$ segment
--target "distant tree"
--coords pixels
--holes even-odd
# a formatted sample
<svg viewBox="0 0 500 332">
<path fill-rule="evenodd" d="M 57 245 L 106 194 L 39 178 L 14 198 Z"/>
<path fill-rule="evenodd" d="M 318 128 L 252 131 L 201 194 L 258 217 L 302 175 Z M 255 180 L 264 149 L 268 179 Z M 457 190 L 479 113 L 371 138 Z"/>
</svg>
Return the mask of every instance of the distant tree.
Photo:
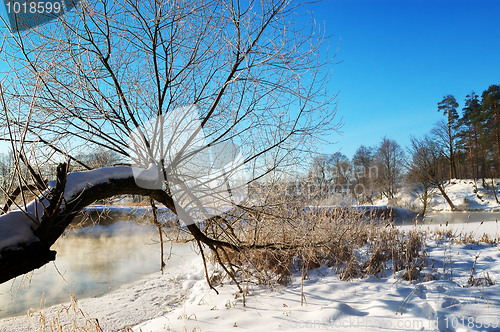
<svg viewBox="0 0 500 332">
<path fill-rule="evenodd" d="M 319 155 L 313 158 L 311 166 L 308 175 L 309 180 L 318 186 L 317 192 L 326 195 L 332 188 L 336 192 L 342 192 L 342 189 L 347 188 L 351 178 L 352 168 L 348 159 L 344 154 L 337 152 L 331 155 Z"/>
<path fill-rule="evenodd" d="M 342 192 L 343 190 L 348 188 L 351 178 L 352 171 L 352 167 L 349 160 L 345 155 L 340 152 L 337 152 L 330 156 L 329 160 L 329 164 L 331 165 L 332 176 L 334 187 L 334 192 Z"/>
<path fill-rule="evenodd" d="M 377 150 L 374 156 L 374 160 L 372 165 L 376 166 L 378 169 L 378 177 L 374 181 L 381 193 L 389 199 L 394 199 L 398 191 L 404 168 L 404 161 L 405 155 L 403 150 L 399 144 L 394 140 L 384 137 Z"/>
<path fill-rule="evenodd" d="M 352 163 L 356 172 L 364 172 L 368 171 L 369 167 L 373 160 L 373 157 L 374 153 L 372 148 L 367 147 L 363 145 L 361 145 L 356 151 L 354 154 L 352 159 Z M 364 176 L 366 175 L 364 174 L 359 174 Z"/>
<path fill-rule="evenodd" d="M 0 187 L 3 193 L 7 193 L 8 192 L 8 188 L 12 182 L 12 178 L 14 174 L 14 162 L 12 158 L 11 154 L 0 154 Z"/>
<path fill-rule="evenodd" d="M 438 103 L 438 112 L 441 110 L 446 117 L 446 133 L 449 155 L 448 155 L 450 167 L 450 179 L 457 176 L 457 172 L 455 160 L 454 148 L 457 128 L 459 116 L 457 112 L 457 109 L 459 105 L 453 95 L 446 95 L 442 101 Z"/>
<path fill-rule="evenodd" d="M 418 183 L 419 183 L 420 188 L 417 189 L 419 197 L 424 205 L 424 214 L 425 214 L 431 193 L 431 188 L 436 188 L 447 202 L 452 210 L 456 210 L 454 204 L 446 193 L 445 188 L 446 184 L 442 146 L 436 143 L 432 138 L 426 137 L 420 139 L 412 138 L 411 143 L 410 151 L 412 158 L 408 174 L 410 179 Z"/>
<path fill-rule="evenodd" d="M 497 203 L 500 203 L 497 195 L 496 186 L 492 177 L 499 176 L 498 170 L 500 167 L 500 118 L 499 120 L 500 112 L 500 85 L 490 85 L 488 89 L 483 92 L 482 97 L 482 103 L 485 119 L 484 123 L 485 131 L 487 137 L 488 145 L 491 149 L 491 163 L 487 170 L 491 179 L 492 190 Z"/>
<path fill-rule="evenodd" d="M 426 214 L 428 205 L 430 204 L 433 194 L 434 188 L 432 178 L 427 170 L 428 165 L 425 161 L 426 147 L 424 140 L 419 140 L 414 137 L 411 137 L 411 145 L 409 149 L 409 152 L 411 156 L 411 160 L 408 165 L 407 180 L 413 187 L 413 191 L 421 202 L 423 206 L 422 215 Z"/>
<path fill-rule="evenodd" d="M 485 181 L 486 160 L 483 136 L 483 122 L 484 114 L 482 105 L 478 98 L 478 95 L 473 92 L 465 97 L 465 107 L 461 110 L 464 112 L 460 121 L 463 127 L 463 130 L 461 134 L 464 143 L 467 144 L 473 178 L 483 178 L 483 185 Z"/>
<path fill-rule="evenodd" d="M 84 153 L 77 156 L 78 160 L 79 160 L 89 167 L 93 169 L 101 167 L 113 166 L 119 164 L 121 159 L 119 155 L 115 152 L 110 150 L 99 149 L 95 151 L 90 153 Z"/>
<path fill-rule="evenodd" d="M 482 97 L 482 104 L 486 119 L 485 124 L 487 132 L 490 137 L 491 146 L 496 148 L 493 151 L 494 155 L 496 156 L 494 168 L 497 169 L 500 164 L 500 118 L 499 120 L 500 112 L 500 85 L 490 85 L 488 89 L 483 92 Z"/>
<path fill-rule="evenodd" d="M 311 166 L 308 173 L 308 179 L 318 185 L 322 188 L 328 185 L 332 182 L 332 165 L 330 164 L 329 155 L 316 155 L 312 160 Z"/>
<path fill-rule="evenodd" d="M 371 189 L 371 183 L 370 179 L 378 176 L 376 167 L 372 168 L 372 164 L 374 156 L 374 152 L 372 148 L 361 145 L 356 151 L 353 156 L 351 163 L 353 168 L 353 179 L 355 183 L 353 187 L 354 193 L 359 200 L 363 201 L 367 201 L 373 203 L 372 199 L 373 193 Z"/>
</svg>

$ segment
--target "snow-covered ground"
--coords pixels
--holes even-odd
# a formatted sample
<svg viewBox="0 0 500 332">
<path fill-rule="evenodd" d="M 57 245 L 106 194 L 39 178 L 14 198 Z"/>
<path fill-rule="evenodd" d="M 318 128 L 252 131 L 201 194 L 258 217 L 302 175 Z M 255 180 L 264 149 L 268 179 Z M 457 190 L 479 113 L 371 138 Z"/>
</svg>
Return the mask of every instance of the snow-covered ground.
<svg viewBox="0 0 500 332">
<path fill-rule="evenodd" d="M 500 276 L 500 252 L 496 246 L 481 244 L 448 245 L 450 243 L 429 240 L 427 244 L 430 265 L 435 265 L 421 272 L 422 277 L 428 274 L 429 281 L 409 282 L 399 278 L 402 272 L 393 276 L 390 270 L 385 271 L 386 277 L 377 278 L 372 276 L 347 282 L 339 280 L 334 270 L 326 267 L 311 271 L 302 286 L 300 274 L 294 275 L 292 281 L 288 286 L 272 290 L 258 285 L 250 285 L 245 307 L 242 298 L 235 287 L 227 284 L 218 288 L 220 294 L 216 295 L 204 282 L 202 269 L 198 268 L 190 277 L 179 276 L 183 282 L 183 289 L 190 289 L 188 296 L 177 308 L 161 317 L 136 326 L 133 331 L 234 331 L 238 330 L 257 331 L 334 330 L 413 331 L 420 330 L 461 331 L 500 331 L 500 287 L 497 283 Z M 470 286 L 468 281 L 475 259 L 479 255 L 473 277 L 479 280 L 488 276 L 495 284 L 491 286 Z M 497 225 L 493 222 L 488 222 L 474 229 L 479 234 L 487 233 L 492 237 L 497 236 Z M 443 259 L 446 260 L 446 275 L 443 281 Z M 459 233 L 467 225 L 454 225 Z M 196 276 L 198 280 L 193 280 L 192 276 Z"/>
<path fill-rule="evenodd" d="M 347 282 L 339 279 L 333 268 L 323 267 L 309 272 L 307 279 L 302 282 L 300 274 L 293 275 L 290 285 L 269 287 L 253 284 L 243 284 L 249 290 L 244 303 L 237 287 L 227 280 L 217 287 L 218 295 L 207 286 L 201 258 L 193 251 L 182 252 L 183 263 L 169 267 L 164 275 L 156 273 L 97 298 L 79 299 L 79 307 L 92 319 L 97 319 L 104 331 L 120 331 L 128 327 L 137 332 L 186 331 L 293 331 L 297 330 L 396 331 L 500 331 L 500 246 L 483 243 L 453 243 L 428 236 L 424 248 L 428 255 L 429 267 L 421 271 L 421 279 L 412 283 L 400 278 L 404 270 L 393 275 L 389 263 L 380 278 L 372 276 Z M 472 210 L 500 211 L 491 191 L 477 183 L 477 193 L 473 180 L 455 180 L 447 188 L 447 193 L 457 206 Z M 486 234 L 493 240 L 500 235 L 498 223 L 492 218 L 482 223 L 464 223 L 397 226 L 403 230 L 416 228 L 431 233 L 439 229 L 458 235 L 472 234 L 472 238 L 479 239 Z M 0 332 L 38 331 L 37 324 L 40 314 L 36 312 L 29 316 L 22 316 L 0 320 Z M 45 319 L 49 321 L 64 312 L 64 304 L 43 309 Z M 435 195 L 431 208 L 436 211 L 445 211 L 450 209 L 440 195 Z M 410 205 L 415 199 L 408 196 Z M 375 202 L 379 206 L 385 202 Z"/>
<path fill-rule="evenodd" d="M 492 185 L 490 180 L 485 181 L 488 187 L 484 187 L 481 180 L 454 179 L 445 188 L 447 194 L 456 206 L 457 208 L 465 210 L 499 211 L 500 211 L 500 205 L 496 200 L 492 189 Z M 431 203 L 432 209 L 436 211 L 448 211 L 451 209 L 442 196 L 436 193 Z M 500 195 L 498 188 L 499 179 L 495 179 L 494 184 L 496 185 L 498 198 L 500 199 Z"/>
<path fill-rule="evenodd" d="M 454 179 L 446 183 L 445 188 L 446 193 L 457 208 L 461 210 L 476 211 L 500 211 L 500 205 L 496 200 L 493 192 L 491 179 L 487 179 L 486 186 L 483 186 L 482 180 L 464 179 Z M 422 204 L 416 196 L 412 192 L 411 186 L 405 186 L 398 194 L 398 205 L 416 210 L 421 209 Z M 433 198 L 428 208 L 433 211 L 451 211 L 450 207 L 439 191 L 434 190 L 432 194 Z M 496 185 L 498 199 L 500 200 L 500 179 L 494 179 L 493 183 Z M 373 202 L 377 205 L 387 205 L 390 203 L 384 198 Z"/>
<path fill-rule="evenodd" d="M 219 295 L 209 288 L 205 280 L 201 258 L 193 252 L 182 252 L 184 262 L 168 269 L 163 276 L 157 273 L 98 298 L 80 299 L 79 306 L 90 318 L 97 318 L 104 331 L 118 331 L 130 326 L 135 332 L 158 331 L 260 331 L 331 330 L 414 331 L 418 330 L 443 331 L 500 331 L 500 252 L 498 247 L 483 243 L 477 244 L 457 244 L 429 239 L 426 245 L 430 267 L 421 272 L 422 280 L 411 283 L 400 278 L 402 271 L 393 276 L 390 268 L 384 271 L 385 275 L 378 278 L 372 276 L 347 282 L 339 280 L 338 276 L 332 268 L 325 267 L 309 272 L 309 276 L 302 285 L 300 274 L 294 275 L 289 285 L 271 288 L 254 284 L 242 285 L 248 288 L 245 306 L 236 286 L 228 281 L 217 287 Z M 492 238 L 499 236 L 497 222 L 484 223 L 443 225 L 442 230 L 453 229 L 456 234 L 472 232 L 477 239 L 485 233 Z M 39 314 L 35 313 L 29 318 L 25 316 L 0 320 L 0 332 L 39 331 L 35 328 Z M 490 279 L 496 284 L 470 286 L 468 282 L 476 256 L 478 256 L 473 276 L 478 281 Z M 62 304 L 44 310 L 47 321 L 64 311 Z M 443 261 L 446 261 L 445 276 L 443 281 Z M 416 226 L 425 229 L 438 226 Z M 408 229 L 415 226 L 401 226 Z"/>
</svg>

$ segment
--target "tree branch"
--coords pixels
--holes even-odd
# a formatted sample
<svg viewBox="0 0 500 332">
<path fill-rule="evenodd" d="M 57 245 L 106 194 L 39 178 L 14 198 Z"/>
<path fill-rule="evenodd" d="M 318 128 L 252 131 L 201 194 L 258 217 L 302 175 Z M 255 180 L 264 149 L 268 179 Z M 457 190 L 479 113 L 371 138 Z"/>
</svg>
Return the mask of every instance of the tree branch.
<svg viewBox="0 0 500 332">
<path fill-rule="evenodd" d="M 149 197 L 161 203 L 177 215 L 176 207 L 172 198 L 167 192 L 157 189 L 150 189 L 139 187 L 136 183 L 130 167 L 130 176 L 123 178 L 110 178 L 108 181 L 89 186 L 76 193 L 70 199 L 65 199 L 64 195 L 71 183 L 67 183 L 67 164 L 61 164 L 58 168 L 58 177 L 55 186 L 48 195 L 50 202 L 49 206 L 45 209 L 40 228 L 36 229 L 34 233 L 41 241 L 21 246 L 21 248 L 5 248 L 0 251 L 0 283 L 4 282 L 42 266 L 55 259 L 56 252 L 49 249 L 62 234 L 74 218 L 87 206 L 97 201 L 115 196 L 131 194 Z M 209 238 L 200 230 L 196 224 L 186 226 L 195 239 L 210 246 L 220 246 L 239 251 L 239 247 L 233 244 Z"/>
</svg>

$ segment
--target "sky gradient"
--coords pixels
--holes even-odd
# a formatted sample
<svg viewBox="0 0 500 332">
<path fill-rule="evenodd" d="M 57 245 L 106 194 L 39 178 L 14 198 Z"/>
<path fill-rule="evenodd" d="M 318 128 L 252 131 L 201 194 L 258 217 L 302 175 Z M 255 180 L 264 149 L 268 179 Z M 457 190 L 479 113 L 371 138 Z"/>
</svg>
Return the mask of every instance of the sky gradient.
<svg viewBox="0 0 500 332">
<path fill-rule="evenodd" d="M 500 84 L 500 27 L 499 23 L 500 1 L 465 1 L 423 0 L 419 1 L 391 0 L 365 1 L 359 0 L 328 0 L 311 6 L 318 23 L 324 23 L 327 34 L 331 35 L 331 47 L 340 46 L 336 60 L 343 61 L 334 67 L 334 72 L 330 88 L 332 92 L 339 92 L 338 105 L 338 118 L 342 117 L 344 124 L 341 135 L 332 135 L 330 139 L 339 143 L 322 147 L 322 153 L 333 153 L 339 150 L 350 158 L 360 145 L 376 146 L 384 136 L 394 139 L 404 147 L 408 145 L 410 135 L 421 136 L 429 132 L 437 121 L 444 118 L 443 114 L 437 112 L 437 104 L 448 94 L 454 95 L 459 103 L 459 112 L 461 116 L 465 97 L 473 90 L 479 95 L 492 84 Z"/>
<path fill-rule="evenodd" d="M 333 133 L 327 138 L 335 144 L 321 146 L 319 151 L 328 154 L 340 151 L 350 158 L 360 145 L 375 147 L 384 136 L 395 139 L 405 148 L 409 143 L 410 135 L 421 136 L 429 132 L 437 121 L 445 117 L 437 111 L 437 104 L 445 95 L 453 94 L 459 103 L 459 115 L 464 104 L 465 96 L 474 90 L 479 95 L 492 84 L 500 84 L 500 27 L 499 23 L 500 1 L 496 0 L 465 1 L 461 0 L 325 0 L 305 6 L 313 12 L 317 23 L 325 26 L 326 32 L 330 37 L 330 47 L 334 50 L 339 46 L 339 51 L 335 59 L 339 64 L 333 66 L 334 72 L 329 89 L 333 95 L 339 91 L 337 120 L 343 119 L 342 134 Z M 7 144 L 0 142 L 0 151 L 6 152 Z M 2 3 L 0 10 L 5 11 Z"/>
</svg>

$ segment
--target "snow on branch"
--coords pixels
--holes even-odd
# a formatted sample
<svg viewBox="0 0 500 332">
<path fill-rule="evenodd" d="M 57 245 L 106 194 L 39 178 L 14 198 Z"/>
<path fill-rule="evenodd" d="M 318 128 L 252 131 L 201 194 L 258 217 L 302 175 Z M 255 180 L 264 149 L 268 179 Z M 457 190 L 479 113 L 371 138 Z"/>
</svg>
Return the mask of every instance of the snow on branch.
<svg viewBox="0 0 500 332">
<path fill-rule="evenodd" d="M 150 197 L 160 202 L 170 209 L 175 212 L 175 206 L 170 196 L 163 190 L 148 189 L 137 186 L 133 173 L 133 168 L 125 166 L 109 167 L 83 172 L 76 172 L 67 174 L 67 164 L 60 164 L 57 169 L 57 180 L 49 182 L 48 189 L 26 205 L 14 209 L 5 214 L 0 216 L 0 283 L 40 267 L 55 259 L 55 251 L 50 250 L 51 246 L 61 235 L 73 219 L 82 209 L 98 200 L 125 194 L 136 194 Z M 150 175 L 149 169 L 141 169 L 143 180 L 155 180 Z"/>
</svg>

